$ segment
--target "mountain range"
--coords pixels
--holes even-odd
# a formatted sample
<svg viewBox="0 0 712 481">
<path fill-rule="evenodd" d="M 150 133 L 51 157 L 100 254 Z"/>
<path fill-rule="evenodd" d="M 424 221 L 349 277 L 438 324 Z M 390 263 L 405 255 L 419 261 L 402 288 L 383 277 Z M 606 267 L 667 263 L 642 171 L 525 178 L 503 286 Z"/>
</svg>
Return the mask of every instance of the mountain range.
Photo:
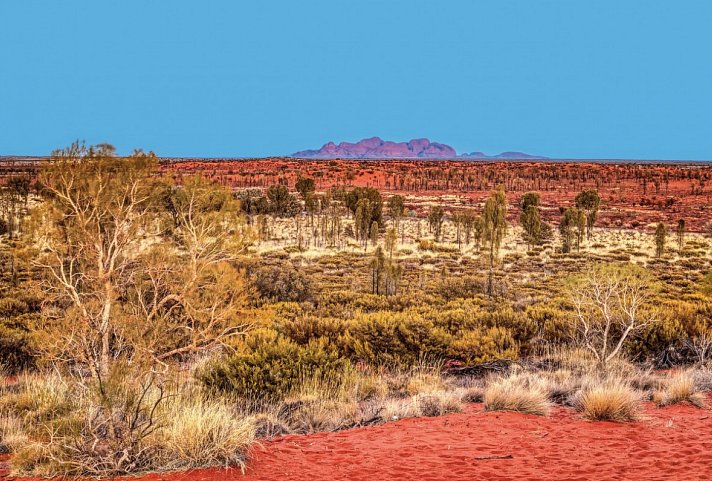
<svg viewBox="0 0 712 481">
<path fill-rule="evenodd" d="M 458 155 L 454 148 L 448 145 L 431 141 L 425 138 L 411 140 L 407 142 L 401 142 L 385 141 L 378 137 L 372 137 L 355 143 L 345 142 L 338 143 L 328 142 L 319 149 L 305 150 L 292 154 L 292 157 L 301 158 L 330 158 L 353 159 L 390 159 L 394 158 L 411 159 L 421 158 L 426 159 L 536 159 L 546 159 L 547 157 L 533 155 L 521 152 L 505 152 L 495 155 L 487 155 L 482 152 L 463 153 Z"/>
</svg>

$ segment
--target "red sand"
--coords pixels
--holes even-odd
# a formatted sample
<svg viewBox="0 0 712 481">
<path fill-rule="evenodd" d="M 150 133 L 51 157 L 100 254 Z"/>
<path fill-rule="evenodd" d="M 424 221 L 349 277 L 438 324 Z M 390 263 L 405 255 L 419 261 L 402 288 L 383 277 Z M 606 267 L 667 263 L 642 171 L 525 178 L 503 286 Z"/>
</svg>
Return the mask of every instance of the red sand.
<svg viewBox="0 0 712 481">
<path fill-rule="evenodd" d="M 644 421 L 628 424 L 583 421 L 572 410 L 558 409 L 548 418 L 504 412 L 485 413 L 478 404 L 465 413 L 436 418 L 411 419 L 379 426 L 305 436 L 287 436 L 254 449 L 245 477 L 237 471 L 201 470 L 183 474 L 151 476 L 150 480 L 190 481 L 239 479 L 244 481 L 321 480 L 476 480 L 708 480 L 712 479 L 712 415 L 709 411 L 683 405 L 659 409 L 647 405 Z M 508 459 L 475 460 L 475 457 L 511 455 Z"/>
<path fill-rule="evenodd" d="M 485 413 L 480 405 L 473 405 L 465 413 L 436 418 L 410 419 L 378 426 L 304 436 L 287 436 L 255 447 L 245 476 L 238 470 L 198 470 L 186 473 L 158 474 L 142 477 L 141 481 L 203 481 L 376 480 L 380 481 L 399 480 L 547 480 L 712 480 L 712 415 L 710 411 L 682 405 L 659 409 L 646 405 L 645 419 L 637 423 L 623 424 L 583 421 L 573 411 L 559 408 L 548 418 L 504 412 Z M 479 460 L 475 457 L 511 455 L 511 458 Z"/>
</svg>

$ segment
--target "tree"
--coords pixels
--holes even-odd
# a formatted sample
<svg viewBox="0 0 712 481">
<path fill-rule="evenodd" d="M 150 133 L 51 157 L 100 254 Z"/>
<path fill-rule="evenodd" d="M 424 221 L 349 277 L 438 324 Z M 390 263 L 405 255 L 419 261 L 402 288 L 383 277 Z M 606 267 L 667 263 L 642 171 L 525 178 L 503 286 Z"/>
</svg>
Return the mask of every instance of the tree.
<svg viewBox="0 0 712 481">
<path fill-rule="evenodd" d="M 442 225 L 445 217 L 445 213 L 442 207 L 438 205 L 432 207 L 429 213 L 427 218 L 430 231 L 434 233 L 434 237 L 436 242 L 440 240 L 441 233 L 442 229 Z"/>
<path fill-rule="evenodd" d="M 585 223 L 585 215 L 581 210 L 571 207 L 564 211 L 560 220 L 559 229 L 562 245 L 562 253 L 570 253 L 575 240 L 575 242 L 578 251 L 584 231 Z"/>
<path fill-rule="evenodd" d="M 651 303 L 653 282 L 649 274 L 641 267 L 631 264 L 618 265 L 614 264 L 600 264 L 592 267 L 580 275 L 568 280 L 565 290 L 574 310 L 577 330 L 577 340 L 593 354 L 601 367 L 606 368 L 611 361 L 620 354 L 626 342 L 631 335 L 653 322 L 653 313 Z"/>
<path fill-rule="evenodd" d="M 240 313 L 247 300 L 247 285 L 242 274 L 231 262 L 244 252 L 251 239 L 251 230 L 244 221 L 239 204 L 229 191 L 199 177 L 184 179 L 183 185 L 160 189 L 156 177 L 157 158 L 152 154 L 137 153 L 125 158 L 116 157 L 108 147 L 87 148 L 75 143 L 70 148 L 56 152 L 44 165 L 41 174 L 45 198 L 36 233 L 44 251 L 36 262 L 47 274 L 44 285 L 48 301 L 45 306 L 45 322 L 36 328 L 42 348 L 54 359 L 89 368 L 99 379 L 107 377 L 115 360 L 123 357 L 136 363 L 162 363 L 223 344 L 224 339 L 244 331 L 250 325 Z"/>
<path fill-rule="evenodd" d="M 386 262 L 385 257 L 382 250 L 380 246 L 376 248 L 376 249 L 369 265 L 371 269 L 372 293 L 375 294 L 380 294 L 380 290 L 381 278 L 383 272 L 385 268 Z"/>
<path fill-rule="evenodd" d="M 599 209 L 601 200 L 597 190 L 585 190 L 578 194 L 575 199 L 575 203 L 577 208 L 585 212 L 586 224 L 586 231 L 587 239 L 590 240 L 592 236 L 593 228 L 597 218 L 597 214 Z"/>
<path fill-rule="evenodd" d="M 374 221 L 371 225 L 370 228 L 370 235 L 369 235 L 372 246 L 377 246 L 378 242 L 378 238 L 379 228 L 378 223 Z"/>
<path fill-rule="evenodd" d="M 501 243 L 506 233 L 507 225 L 506 219 L 507 209 L 507 204 L 504 187 L 500 185 L 490 196 L 485 203 L 482 216 L 483 222 L 483 240 L 489 251 L 488 261 L 489 267 L 488 273 L 487 290 L 489 296 L 492 296 L 492 282 L 494 261 L 498 254 Z"/>
<path fill-rule="evenodd" d="M 266 196 L 269 207 L 269 212 L 278 217 L 294 217 L 301 212 L 301 207 L 297 199 L 291 194 L 286 186 L 282 185 L 272 185 L 267 189 Z"/>
<path fill-rule="evenodd" d="M 50 160 L 44 164 L 40 179 L 44 187 L 45 201 L 44 223 L 38 233 L 45 252 L 38 260 L 38 265 L 47 271 L 46 293 L 54 300 L 58 310 L 48 313 L 48 318 L 68 330 L 61 335 L 61 342 L 66 343 L 66 350 L 74 351 L 71 355 L 86 364 L 99 376 L 108 374 L 113 353 L 112 347 L 116 329 L 117 305 L 121 292 L 126 285 L 125 273 L 130 270 L 133 262 L 131 252 L 137 250 L 142 237 L 142 224 L 146 224 L 151 213 L 152 185 L 147 180 L 157 165 L 156 156 L 138 152 L 124 159 L 113 156 L 113 148 L 85 148 L 82 144 L 76 143 L 67 149 L 54 152 Z"/>
<path fill-rule="evenodd" d="M 347 208 L 355 215 L 360 201 L 365 199 L 369 201 L 369 217 L 366 224 L 369 227 L 373 221 L 377 221 L 379 225 L 383 225 L 382 216 L 383 202 L 379 191 L 373 188 L 367 187 L 357 187 L 344 195 L 344 202 Z"/>
<path fill-rule="evenodd" d="M 479 243 L 479 234 L 481 231 L 481 219 L 476 213 L 473 209 L 465 209 L 462 214 L 463 228 L 465 236 L 465 244 L 469 245 L 471 241 L 474 232 L 477 243 Z"/>
<path fill-rule="evenodd" d="M 300 195 L 303 201 L 306 201 L 309 195 L 315 192 L 315 182 L 313 178 L 303 177 L 299 177 L 295 184 L 295 189 Z"/>
<path fill-rule="evenodd" d="M 385 249 L 388 253 L 390 259 L 394 258 L 393 257 L 393 253 L 397 246 L 397 242 L 398 238 L 397 231 L 395 227 L 390 227 L 392 228 L 387 229 L 384 243 L 385 245 Z"/>
<path fill-rule="evenodd" d="M 4 226 L 9 238 L 13 239 L 14 235 L 20 230 L 20 221 L 22 217 L 21 209 L 26 208 L 28 201 L 30 189 L 30 178 L 27 176 L 10 176 L 0 191 L 0 206 L 2 209 L 4 219 Z"/>
<path fill-rule="evenodd" d="M 664 253 L 666 241 L 667 233 L 667 228 L 664 223 L 660 222 L 656 228 L 655 235 L 656 253 L 656 257 L 662 257 Z"/>
<path fill-rule="evenodd" d="M 680 219 L 678 222 L 676 231 L 677 237 L 678 246 L 679 250 L 682 250 L 684 246 L 684 239 L 686 227 L 686 224 L 684 219 Z"/>
<path fill-rule="evenodd" d="M 400 195 L 393 195 L 388 199 L 389 214 L 395 225 L 395 229 L 399 228 L 400 219 L 404 216 L 405 212 L 405 208 L 404 197 Z"/>
<path fill-rule="evenodd" d="M 542 237 L 542 225 L 539 206 L 540 201 L 540 197 L 538 193 L 531 192 L 524 194 L 520 202 L 521 213 L 520 216 L 520 224 L 523 229 L 523 237 L 529 248 L 533 245 L 541 243 Z"/>
</svg>

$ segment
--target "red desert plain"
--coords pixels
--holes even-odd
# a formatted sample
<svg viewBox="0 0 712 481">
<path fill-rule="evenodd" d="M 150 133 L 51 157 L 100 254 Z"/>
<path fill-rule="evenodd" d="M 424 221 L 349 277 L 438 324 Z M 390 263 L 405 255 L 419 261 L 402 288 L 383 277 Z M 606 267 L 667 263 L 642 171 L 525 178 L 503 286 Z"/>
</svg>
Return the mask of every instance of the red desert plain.
<svg viewBox="0 0 712 481">
<path fill-rule="evenodd" d="M 471 404 L 463 412 L 436 418 L 412 418 L 381 425 L 335 432 L 296 436 L 284 436 L 253 446 L 247 470 L 211 468 L 179 473 L 152 474 L 138 478 L 144 481 L 309 481 L 413 480 L 442 481 L 452 480 L 575 481 L 601 480 L 700 481 L 712 479 L 712 412 L 685 405 L 678 405 L 659 409 L 646 405 L 643 420 L 630 424 L 585 421 L 569 409 L 557 408 L 549 418 L 510 412 L 485 412 L 480 404 Z M 10 479 L 0 463 L 0 479 Z"/>
<path fill-rule="evenodd" d="M 54 162 L 13 159 L 3 164 L 4 226 L 8 239 L 0 303 L 5 369 L 0 388 L 0 453 L 0 480 L 55 477 L 139 479 L 143 481 L 493 480 L 712 480 L 712 273 L 712 167 L 708 164 L 653 164 L 527 161 L 305 160 L 282 158 L 238 160 L 162 159 L 140 153 L 122 160 L 102 150 L 69 150 Z M 120 267 L 109 281 L 101 269 L 89 268 L 96 252 L 114 257 Z M 113 307 L 111 336 L 92 320 Z M 140 215 L 115 209 L 137 195 Z M 29 219 L 48 228 L 39 249 Z M 107 286 L 111 289 L 84 299 L 85 286 Z M 81 276 L 62 277 L 65 266 L 86 269 Z"/>
</svg>

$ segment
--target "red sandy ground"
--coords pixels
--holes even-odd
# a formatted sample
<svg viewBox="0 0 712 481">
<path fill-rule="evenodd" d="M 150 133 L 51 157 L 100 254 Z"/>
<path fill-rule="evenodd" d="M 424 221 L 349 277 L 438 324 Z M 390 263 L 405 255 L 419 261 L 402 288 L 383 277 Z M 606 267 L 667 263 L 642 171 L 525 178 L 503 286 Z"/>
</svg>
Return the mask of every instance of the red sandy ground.
<svg viewBox="0 0 712 481">
<path fill-rule="evenodd" d="M 481 405 L 472 405 L 463 413 L 436 418 L 409 419 L 377 426 L 303 436 L 288 436 L 265 442 L 253 449 L 245 476 L 237 469 L 203 469 L 185 473 L 155 474 L 138 479 L 146 481 L 292 481 L 421 480 L 425 481 L 478 480 L 548 481 L 553 480 L 650 480 L 683 481 L 712 480 L 712 412 L 682 405 L 659 409 L 647 404 L 643 420 L 633 423 L 587 422 L 570 409 L 557 408 L 548 418 L 507 412 L 484 412 Z M 512 455 L 503 459 L 475 459 L 481 457 Z"/>
<path fill-rule="evenodd" d="M 182 473 L 156 474 L 138 478 L 142 481 L 307 481 L 406 480 L 441 481 L 452 480 L 525 480 L 529 481 L 572 480 L 654 480 L 681 481 L 712 480 L 712 412 L 685 405 L 657 409 L 647 404 L 643 420 L 633 423 L 587 422 L 570 409 L 557 408 L 548 418 L 507 412 L 484 412 L 481 405 L 472 405 L 463 413 L 436 418 L 409 419 L 377 426 L 303 436 L 287 436 L 264 442 L 253 448 L 245 476 L 237 469 L 205 469 Z M 504 459 L 475 459 L 481 457 L 512 455 Z M 0 480 L 6 479 L 0 471 Z"/>
</svg>

